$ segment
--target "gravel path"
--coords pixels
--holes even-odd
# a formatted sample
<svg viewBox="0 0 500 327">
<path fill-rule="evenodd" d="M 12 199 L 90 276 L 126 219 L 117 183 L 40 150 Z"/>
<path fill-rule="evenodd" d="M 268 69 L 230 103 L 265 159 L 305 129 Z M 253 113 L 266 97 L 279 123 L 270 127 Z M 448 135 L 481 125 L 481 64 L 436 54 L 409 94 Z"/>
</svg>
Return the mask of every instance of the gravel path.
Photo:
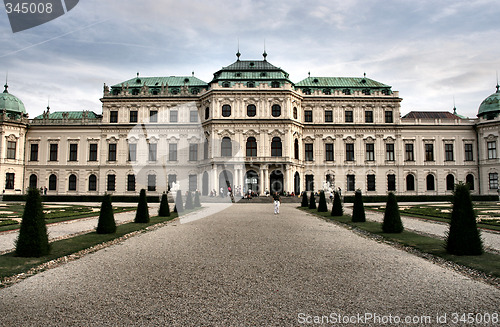
<svg viewBox="0 0 500 327">
<path fill-rule="evenodd" d="M 435 316 L 447 314 L 447 325 L 451 325 L 452 313 L 494 313 L 500 307 L 500 289 L 471 279 L 408 253 L 357 235 L 348 230 L 295 209 L 296 204 L 282 205 L 281 215 L 272 215 L 272 204 L 232 205 L 215 215 L 185 223 L 177 223 L 140 235 L 57 268 L 46 271 L 0 291 L 0 326 L 277 326 L 298 326 L 321 315 L 356 315 L 375 314 L 381 319 L 398 316 L 430 316 L 430 323 L 424 326 L 438 326 Z M 365 320 L 363 325 L 381 326 L 380 322 Z"/>
</svg>

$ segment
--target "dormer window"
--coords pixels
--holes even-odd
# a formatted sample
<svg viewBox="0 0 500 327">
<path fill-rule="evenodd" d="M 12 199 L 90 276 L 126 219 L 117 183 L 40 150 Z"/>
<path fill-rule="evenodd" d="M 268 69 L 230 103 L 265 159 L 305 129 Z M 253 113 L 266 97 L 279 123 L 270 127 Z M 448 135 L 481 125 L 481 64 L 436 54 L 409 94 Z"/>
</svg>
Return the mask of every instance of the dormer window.
<svg viewBox="0 0 500 327">
<path fill-rule="evenodd" d="M 138 95 L 139 93 L 139 89 L 138 88 L 134 88 L 132 91 L 132 95 Z"/>
<path fill-rule="evenodd" d="M 345 89 L 342 91 L 344 95 L 351 95 L 351 90 L 349 89 Z"/>
<path fill-rule="evenodd" d="M 267 73 L 265 72 L 263 72 L 259 75 L 262 77 L 266 77 L 267 75 Z"/>
<path fill-rule="evenodd" d="M 324 89 L 323 92 L 323 94 L 327 95 L 331 95 L 331 89 Z"/>
<path fill-rule="evenodd" d="M 362 94 L 366 95 L 370 95 L 371 93 L 369 89 L 363 89 L 362 92 Z"/>
<path fill-rule="evenodd" d="M 274 88 L 278 88 L 280 87 L 280 83 L 278 81 L 274 81 L 271 83 L 271 87 Z"/>
<path fill-rule="evenodd" d="M 255 82 L 251 81 L 247 83 L 247 87 L 251 88 L 255 88 Z"/>
<path fill-rule="evenodd" d="M 241 73 L 236 73 L 235 76 L 237 77 L 241 77 Z"/>
<path fill-rule="evenodd" d="M 230 86 L 230 83 L 226 81 L 227 82 L 223 82 L 222 85 L 222 87 L 227 88 L 231 87 Z"/>
</svg>

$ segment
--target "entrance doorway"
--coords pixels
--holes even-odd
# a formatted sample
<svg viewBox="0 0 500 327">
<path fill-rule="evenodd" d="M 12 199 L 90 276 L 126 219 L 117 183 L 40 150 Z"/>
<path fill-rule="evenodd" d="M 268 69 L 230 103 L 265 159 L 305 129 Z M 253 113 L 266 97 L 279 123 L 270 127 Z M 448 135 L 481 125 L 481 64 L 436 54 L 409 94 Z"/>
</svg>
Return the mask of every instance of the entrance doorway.
<svg viewBox="0 0 500 327">
<path fill-rule="evenodd" d="M 280 193 L 283 192 L 283 188 L 284 180 L 283 174 L 281 170 L 274 170 L 270 175 L 270 190 L 272 193 L 276 192 Z"/>
<path fill-rule="evenodd" d="M 294 175 L 294 191 L 295 195 L 299 195 L 300 193 L 300 176 L 298 172 L 297 171 Z"/>
<path fill-rule="evenodd" d="M 254 170 L 250 170 L 246 172 L 245 179 L 246 193 L 250 192 L 259 193 L 259 187 L 258 183 L 259 179 L 257 172 L 253 171 Z"/>
<path fill-rule="evenodd" d="M 228 187 L 232 187 L 230 188 L 233 189 L 233 176 L 231 172 L 227 170 L 224 170 L 220 173 L 219 178 L 219 190 L 216 191 L 220 192 L 220 188 L 223 188 L 224 195 L 227 195 L 228 191 Z"/>
</svg>

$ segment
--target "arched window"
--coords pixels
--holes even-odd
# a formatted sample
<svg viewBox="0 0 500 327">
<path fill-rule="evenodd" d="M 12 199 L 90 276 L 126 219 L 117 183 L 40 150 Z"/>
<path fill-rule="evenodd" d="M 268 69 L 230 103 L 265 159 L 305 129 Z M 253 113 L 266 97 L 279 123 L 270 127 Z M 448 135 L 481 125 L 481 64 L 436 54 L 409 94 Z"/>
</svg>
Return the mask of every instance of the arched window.
<svg viewBox="0 0 500 327">
<path fill-rule="evenodd" d="M 299 144 L 298 139 L 295 139 L 294 146 L 294 158 L 298 160 L 299 160 Z"/>
<path fill-rule="evenodd" d="M 452 174 L 448 174 L 446 177 L 446 188 L 448 191 L 452 191 L 454 190 L 455 180 L 453 175 Z"/>
<path fill-rule="evenodd" d="M 92 174 L 89 176 L 88 189 L 90 191 L 96 191 L 97 189 L 97 179 L 96 175 Z"/>
<path fill-rule="evenodd" d="M 56 190 L 57 186 L 57 176 L 55 174 L 51 174 L 49 177 L 49 190 Z"/>
<path fill-rule="evenodd" d="M 406 190 L 409 191 L 415 191 L 415 179 L 414 175 L 410 174 L 408 174 L 406 178 Z"/>
<path fill-rule="evenodd" d="M 282 155 L 282 146 L 281 139 L 278 137 L 273 137 L 271 145 L 271 156 L 274 157 L 281 157 Z"/>
<path fill-rule="evenodd" d="M 294 107 L 293 110 L 293 117 L 294 119 L 298 119 L 298 111 L 296 107 Z"/>
<path fill-rule="evenodd" d="M 224 157 L 231 157 L 232 155 L 232 143 L 230 138 L 229 137 L 225 137 L 222 139 L 221 146 L 221 156 Z"/>
<path fill-rule="evenodd" d="M 77 179 L 76 175 L 73 174 L 69 176 L 69 181 L 68 190 L 71 191 L 76 191 L 77 187 Z"/>
<path fill-rule="evenodd" d="M 32 188 L 37 188 L 37 175 L 33 174 L 31 176 L 30 174 L 29 183 L 29 187 Z"/>
<path fill-rule="evenodd" d="M 426 181 L 427 191 L 434 191 L 435 189 L 435 179 L 433 175 L 429 174 L 428 176 L 427 174 Z"/>
<path fill-rule="evenodd" d="M 252 104 L 251 104 L 247 106 L 247 116 L 252 117 L 256 116 L 256 106 Z"/>
<path fill-rule="evenodd" d="M 209 107 L 206 107 L 205 112 L 205 119 L 209 119 L 209 115 L 210 111 Z"/>
<path fill-rule="evenodd" d="M 466 184 L 468 184 L 470 190 L 474 190 L 474 176 L 472 174 L 468 174 L 466 177 Z"/>
<path fill-rule="evenodd" d="M 223 117 L 227 117 L 231 116 L 231 106 L 229 105 L 223 105 L 222 108 L 222 115 Z"/>
<path fill-rule="evenodd" d="M 257 143 L 255 137 L 250 137 L 247 139 L 246 146 L 246 156 L 249 157 L 256 157 L 257 155 Z"/>
<path fill-rule="evenodd" d="M 281 109 L 280 105 L 275 104 L 275 105 L 272 106 L 272 116 L 275 117 L 279 117 L 281 114 Z"/>
</svg>

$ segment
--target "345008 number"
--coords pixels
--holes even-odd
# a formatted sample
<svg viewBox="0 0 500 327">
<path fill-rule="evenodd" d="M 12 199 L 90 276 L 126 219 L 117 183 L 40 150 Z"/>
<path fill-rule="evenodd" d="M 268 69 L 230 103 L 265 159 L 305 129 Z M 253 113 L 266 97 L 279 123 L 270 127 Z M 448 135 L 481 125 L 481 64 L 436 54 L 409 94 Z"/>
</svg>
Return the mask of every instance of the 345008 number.
<svg viewBox="0 0 500 327">
<path fill-rule="evenodd" d="M 53 9 L 52 3 L 16 3 L 15 5 L 11 3 L 5 3 L 6 10 L 7 14 L 13 13 L 24 14 L 48 14 L 52 13 Z"/>
</svg>

